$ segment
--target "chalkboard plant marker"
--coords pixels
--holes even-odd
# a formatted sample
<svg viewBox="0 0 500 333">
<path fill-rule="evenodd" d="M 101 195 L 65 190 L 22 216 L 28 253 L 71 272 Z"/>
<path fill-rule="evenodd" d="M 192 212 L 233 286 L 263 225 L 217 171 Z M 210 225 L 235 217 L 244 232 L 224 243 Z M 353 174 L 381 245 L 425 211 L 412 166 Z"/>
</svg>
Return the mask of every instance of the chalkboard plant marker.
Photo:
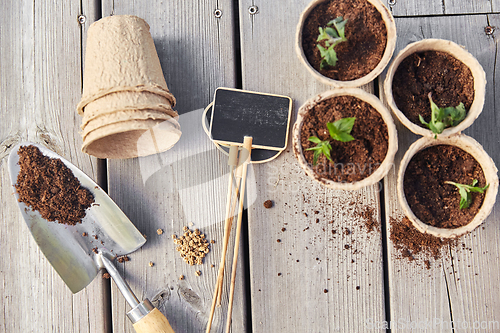
<svg viewBox="0 0 500 333">
<path fill-rule="evenodd" d="M 297 25 L 295 49 L 300 61 L 314 77 L 322 83 L 336 87 L 358 87 L 370 82 L 381 73 L 388 64 L 394 51 L 396 39 L 396 31 L 394 19 L 387 8 L 379 0 L 314 0 L 305 8 L 300 17 Z"/>
<path fill-rule="evenodd" d="M 384 82 L 384 91 L 385 99 L 393 112 L 403 125 L 416 134 L 429 137 L 450 136 L 461 132 L 472 124 L 482 111 L 484 105 L 486 80 L 484 70 L 475 57 L 463 48 L 452 41 L 437 39 L 426 39 L 410 44 L 400 51 L 389 67 Z M 432 122 L 432 114 L 437 110 L 431 107 L 434 102 L 438 108 L 445 109 L 449 107 L 459 108 L 460 103 L 464 104 L 466 114 L 462 121 L 454 121 L 447 127 L 434 131 L 425 124 Z M 431 92 L 432 102 L 428 99 Z M 400 89 L 400 85 L 404 85 L 404 89 Z"/>
<path fill-rule="evenodd" d="M 423 137 L 413 143 L 403 157 L 399 168 L 397 182 L 397 196 L 402 210 L 418 231 L 440 237 L 451 238 L 458 237 L 472 231 L 484 221 L 491 212 L 496 200 L 498 189 L 498 180 L 497 169 L 493 161 L 484 150 L 480 144 L 472 138 L 465 135 L 461 134 L 447 137 Z M 460 191 L 465 193 L 456 193 Z M 468 192 L 477 192 L 472 194 Z"/>
<path fill-rule="evenodd" d="M 293 148 L 299 164 L 309 177 L 329 188 L 347 190 L 356 190 L 376 183 L 382 179 L 391 168 L 398 145 L 396 129 L 391 115 L 378 98 L 358 88 L 340 88 L 324 92 L 311 98 L 300 107 L 297 118 L 293 128 Z M 332 129 L 342 133 L 343 140 L 339 141 L 332 139 Z M 323 152 L 326 145 L 329 156 Z M 324 153 L 315 153 L 320 150 Z"/>
</svg>

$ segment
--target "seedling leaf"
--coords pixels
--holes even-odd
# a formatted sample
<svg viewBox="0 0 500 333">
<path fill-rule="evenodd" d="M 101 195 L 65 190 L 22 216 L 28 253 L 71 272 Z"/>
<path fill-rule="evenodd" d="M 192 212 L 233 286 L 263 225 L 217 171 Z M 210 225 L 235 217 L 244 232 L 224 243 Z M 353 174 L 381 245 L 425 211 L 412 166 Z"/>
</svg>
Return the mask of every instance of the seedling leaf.
<svg viewBox="0 0 500 333">
<path fill-rule="evenodd" d="M 350 135 L 356 118 L 352 117 L 353 118 L 343 118 L 333 123 L 327 123 L 327 127 L 330 133 L 332 139 L 343 142 L 348 142 L 356 139 Z"/>
<path fill-rule="evenodd" d="M 450 184 L 455 186 L 458 188 L 461 199 L 460 200 L 460 209 L 464 209 L 469 207 L 472 201 L 472 199 L 471 192 L 484 193 L 484 192 L 489 186 L 489 184 L 481 188 L 482 187 L 477 187 L 475 186 L 479 180 L 475 179 L 474 178 L 471 185 L 466 185 L 453 182 L 449 181 L 445 181 L 446 184 Z"/>
<path fill-rule="evenodd" d="M 317 46 L 320 51 L 321 56 L 322 60 L 320 64 L 320 68 L 323 69 L 328 66 L 335 67 L 338 60 L 334 47 L 338 44 L 347 40 L 345 37 L 345 26 L 347 22 L 347 18 L 345 21 L 342 17 L 337 17 L 337 18 L 329 22 L 325 28 L 319 26 L 319 34 L 317 40 Z M 325 41 L 325 45 L 327 48 L 323 47 L 318 43 L 322 41 Z M 334 28 L 330 27 L 333 25 Z"/>
<path fill-rule="evenodd" d="M 421 123 L 429 128 L 433 133 L 437 134 L 441 134 L 446 127 L 455 126 L 461 122 L 465 118 L 466 114 L 465 105 L 461 103 L 455 107 L 439 108 L 433 101 L 431 97 L 431 92 L 428 96 L 430 102 L 431 108 L 431 120 L 428 124 L 420 114 L 419 119 Z"/>
<path fill-rule="evenodd" d="M 317 164 L 318 159 L 321 155 L 322 154 L 326 156 L 328 160 L 332 161 L 330 153 L 332 148 L 328 140 L 322 141 L 317 137 L 313 136 L 312 136 L 307 139 L 310 141 L 317 144 L 315 147 L 308 148 L 305 150 L 309 151 L 313 151 L 314 152 L 313 159 L 313 165 Z"/>
</svg>

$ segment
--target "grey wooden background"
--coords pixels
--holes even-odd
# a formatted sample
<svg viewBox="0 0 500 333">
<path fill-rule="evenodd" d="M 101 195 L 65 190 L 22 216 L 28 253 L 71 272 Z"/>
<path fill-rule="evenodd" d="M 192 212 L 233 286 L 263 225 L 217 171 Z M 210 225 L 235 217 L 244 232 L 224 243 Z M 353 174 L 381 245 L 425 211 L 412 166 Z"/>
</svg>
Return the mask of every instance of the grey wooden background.
<svg viewBox="0 0 500 333">
<path fill-rule="evenodd" d="M 13 144 L 27 140 L 45 144 L 77 165 L 104 186 L 148 240 L 145 246 L 130 256 L 132 260 L 118 266 L 139 298 L 148 297 L 166 315 L 176 332 L 202 332 L 206 327 L 221 249 L 228 169 L 225 156 L 216 151 L 201 129 L 201 113 L 218 86 L 237 87 L 251 90 L 288 95 L 294 100 L 294 114 L 306 99 L 329 88 L 316 82 L 299 63 L 293 48 L 296 22 L 308 0 L 279 0 L 141 1 L 19 1 L 7 0 L 0 15 L 0 176 L 2 181 L 0 219 L 0 285 L 3 290 L 0 332 L 134 332 L 125 314 L 129 307 L 112 283 L 98 277 L 83 291 L 73 296 L 39 251 L 17 209 L 9 183 L 6 158 Z M 388 219 L 402 216 L 395 195 L 395 173 L 404 151 L 417 137 L 398 124 L 399 148 L 394 169 L 381 184 L 353 192 L 327 190 L 314 183 L 300 169 L 290 148 L 272 162 L 252 166 L 249 172 L 247 226 L 239 264 L 232 332 L 348 332 L 383 331 L 385 321 L 411 323 L 455 320 L 455 328 L 427 327 L 421 331 L 463 331 L 459 323 L 500 322 L 500 264 L 498 204 L 485 224 L 461 240 L 469 250 L 448 249 L 449 257 L 432 264 L 430 271 L 417 263 L 399 260 L 388 237 Z M 149 22 L 168 86 L 177 99 L 183 136 L 174 149 L 158 156 L 126 160 L 98 161 L 80 152 L 80 119 L 75 110 L 81 91 L 86 32 L 93 21 L 112 14 L 134 14 Z M 432 37 L 448 39 L 465 46 L 479 61 L 487 73 L 487 95 L 483 113 L 466 132 L 478 140 L 499 165 L 500 159 L 497 108 L 497 32 L 487 36 L 483 29 L 488 25 L 500 28 L 499 0 L 390 0 L 385 2 L 395 16 L 398 34 L 396 53 L 410 42 Z M 175 251 L 170 235 L 181 232 L 183 225 L 198 227 L 216 242 L 201 269 L 203 275 L 196 277 L 195 268 L 185 265 Z M 226 276 L 223 307 L 216 310 L 213 329 L 218 332 L 224 329 L 229 281 Z M 359 214 L 371 208 L 380 227 L 368 233 Z M 384 98 L 380 80 L 363 88 Z M 273 209 L 265 209 L 262 204 L 269 199 L 275 202 Z M 216 9 L 223 11 L 220 19 L 213 16 Z M 409 331 L 396 325 L 391 331 Z M 165 230 L 163 235 L 156 235 L 157 228 Z M 81 14 L 86 22 L 78 22 Z"/>
</svg>

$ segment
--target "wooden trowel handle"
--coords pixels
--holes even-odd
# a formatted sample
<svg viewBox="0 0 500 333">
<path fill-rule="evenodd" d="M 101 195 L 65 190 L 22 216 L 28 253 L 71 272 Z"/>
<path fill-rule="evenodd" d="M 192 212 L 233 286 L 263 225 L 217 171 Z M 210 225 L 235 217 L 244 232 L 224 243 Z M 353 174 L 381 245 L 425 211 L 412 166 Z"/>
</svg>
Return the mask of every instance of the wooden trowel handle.
<svg viewBox="0 0 500 333">
<path fill-rule="evenodd" d="M 137 333 L 174 333 L 174 331 L 170 325 L 166 317 L 156 308 L 155 308 L 141 319 L 137 322 L 132 325 Z"/>
</svg>

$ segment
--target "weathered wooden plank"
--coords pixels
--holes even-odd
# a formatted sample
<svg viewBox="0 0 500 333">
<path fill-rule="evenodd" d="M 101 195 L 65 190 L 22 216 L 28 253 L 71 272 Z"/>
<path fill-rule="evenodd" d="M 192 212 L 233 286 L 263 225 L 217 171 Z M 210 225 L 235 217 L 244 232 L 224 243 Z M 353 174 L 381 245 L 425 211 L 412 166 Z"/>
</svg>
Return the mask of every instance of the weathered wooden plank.
<svg viewBox="0 0 500 333">
<path fill-rule="evenodd" d="M 74 163 L 92 177 L 97 178 L 96 160 L 80 152 L 81 140 L 78 133 L 80 120 L 74 109 L 80 97 L 81 87 L 81 27 L 77 20 L 81 10 L 80 2 L 73 1 L 62 4 L 28 1 L 10 1 L 5 4 L 0 16 L 3 27 L 0 32 L 0 81 L 2 121 L 0 125 L 1 155 L 1 177 L 2 181 L 1 200 L 4 205 L 1 211 L 0 246 L 3 254 L 0 259 L 0 282 L 3 292 L 2 302 L 3 314 L 0 321 L 0 330 L 6 332 L 106 332 L 105 311 L 103 304 L 104 290 L 102 279 L 97 279 L 84 290 L 74 296 L 42 254 L 18 211 L 9 179 L 6 160 L 11 147 L 18 142 L 29 140 L 43 144 L 53 149 Z M 28 320 L 26 314 L 35 319 Z"/>
<path fill-rule="evenodd" d="M 183 132 L 181 139 L 172 150 L 158 155 L 144 158 L 108 162 L 110 194 L 141 231 L 148 237 L 148 241 L 142 249 L 131 255 L 131 261 L 119 267 L 139 298 L 149 297 L 167 317 L 176 332 L 201 332 L 205 329 L 210 309 L 222 244 L 228 172 L 227 158 L 216 150 L 201 128 L 201 111 L 211 100 L 217 86 L 235 86 L 233 1 L 138 1 L 120 2 L 104 1 L 103 15 L 118 14 L 132 14 L 144 18 L 150 26 L 168 86 L 177 99 L 181 128 Z M 182 227 L 194 224 L 191 229 L 199 228 L 211 239 L 217 240 L 202 266 L 192 267 L 183 262 L 176 251 L 170 234 L 182 234 Z M 246 332 L 246 306 L 243 286 L 242 261 L 240 260 L 233 314 L 233 332 Z M 113 329 L 117 332 L 133 332 L 132 327 L 125 315 L 128 306 L 113 284 L 112 296 L 113 312 Z M 225 324 L 229 283 L 226 277 L 222 308 L 216 309 L 212 332 L 221 332 Z M 215 9 L 221 9 L 222 15 L 219 19 L 214 16 Z M 156 235 L 157 228 L 164 229 L 164 235 Z M 196 269 L 203 271 L 200 277 L 195 276 Z M 151 261 L 155 263 L 154 268 L 147 265 Z M 178 280 L 181 274 L 185 275 L 185 280 Z M 229 264 L 232 259 L 231 253 L 227 259 Z"/>
<path fill-rule="evenodd" d="M 253 329 L 258 332 L 320 332 L 331 331 L 364 332 L 368 321 L 381 321 L 385 319 L 384 304 L 382 247 L 380 229 L 367 233 L 364 222 L 357 214 L 368 209 L 373 209 L 375 219 L 380 223 L 379 194 L 377 185 L 353 192 L 328 190 L 307 177 L 298 165 L 289 142 L 289 149 L 274 161 L 252 166 L 256 177 L 250 182 L 249 193 L 253 193 L 256 199 L 249 202 L 249 236 L 252 319 Z M 300 14 L 309 2 L 305 0 L 293 2 L 287 1 L 259 2 L 244 0 L 240 2 L 240 22 L 241 26 L 243 85 L 245 89 L 289 95 L 294 99 L 294 114 L 305 100 L 330 88 L 318 83 L 299 62 L 294 50 L 295 29 Z M 263 202 L 268 199 L 276 203 L 270 210 L 263 207 Z M 257 6 L 257 13 L 253 15 L 249 12 L 250 6 Z M 344 234 L 346 228 L 350 230 L 350 234 Z"/>
<path fill-rule="evenodd" d="M 464 0 L 432 0 L 428 1 L 410 0 L 383 0 L 386 5 L 391 8 L 392 14 L 395 16 L 411 16 L 434 15 L 467 14 L 491 13 L 500 9 L 500 2 L 497 0 L 476 0 L 472 1 Z"/>
<path fill-rule="evenodd" d="M 410 324 L 421 325 L 427 331 L 452 331 L 450 325 L 453 320 L 455 329 L 462 329 L 483 323 L 490 325 L 486 331 L 498 331 L 500 319 L 499 287 L 491 283 L 499 279 L 499 250 L 498 239 L 500 232 L 497 225 L 499 204 L 481 228 L 459 239 L 465 249 L 460 246 L 449 250 L 450 257 L 431 262 L 431 267 L 428 271 L 421 261 L 411 262 L 400 260 L 390 240 L 388 240 L 389 266 L 390 316 L 394 325 L 401 321 L 401 326 L 393 326 L 393 332 L 406 331 Z M 500 159 L 497 108 L 497 86 L 495 82 L 499 78 L 496 72 L 498 47 L 494 36 L 485 35 L 484 28 L 489 23 L 494 26 L 499 20 L 499 15 L 479 16 L 465 16 L 421 18 L 405 18 L 397 19 L 398 39 L 396 50 L 400 50 L 410 42 L 426 38 L 441 38 L 451 40 L 466 47 L 478 60 L 484 68 L 487 78 L 486 100 L 483 112 L 471 127 L 464 132 L 477 139 L 498 165 Z M 399 151 L 396 157 L 395 168 L 385 180 L 386 221 L 392 218 L 399 219 L 403 216 L 396 196 L 396 177 L 399 163 L 407 148 L 418 138 L 399 124 Z"/>
</svg>

